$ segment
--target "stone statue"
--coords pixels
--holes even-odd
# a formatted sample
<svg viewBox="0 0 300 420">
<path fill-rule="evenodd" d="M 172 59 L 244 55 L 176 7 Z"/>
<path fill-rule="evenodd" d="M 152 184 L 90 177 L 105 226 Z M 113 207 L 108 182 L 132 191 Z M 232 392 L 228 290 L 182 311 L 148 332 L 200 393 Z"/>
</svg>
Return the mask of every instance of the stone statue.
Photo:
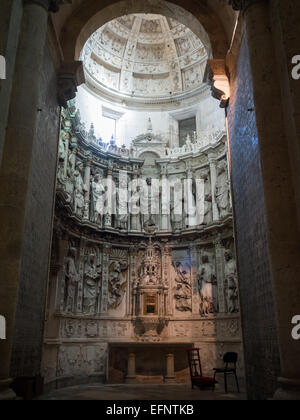
<svg viewBox="0 0 300 420">
<path fill-rule="evenodd" d="M 65 260 L 64 268 L 65 280 L 65 311 L 72 314 L 75 309 L 75 304 L 76 290 L 79 279 L 79 275 L 75 265 L 76 255 L 76 248 L 70 248 L 68 257 Z"/>
<path fill-rule="evenodd" d="M 73 203 L 74 197 L 74 179 L 73 164 L 74 154 L 71 152 L 69 155 L 67 166 L 67 176 L 65 180 L 65 191 L 67 195 L 67 201 L 69 204 Z"/>
<path fill-rule="evenodd" d="M 127 183 L 125 179 L 121 179 L 119 187 L 117 193 L 117 209 L 118 213 L 117 222 L 117 227 L 122 230 L 127 230 L 128 228 L 128 207 L 127 198 L 128 200 L 127 193 L 128 195 Z"/>
<path fill-rule="evenodd" d="M 64 161 L 60 161 L 60 159 L 58 163 L 57 176 L 58 188 L 62 188 L 65 189 L 66 179 L 64 175 Z"/>
<path fill-rule="evenodd" d="M 200 307 L 200 315 L 205 316 L 218 312 L 217 293 L 217 283 L 214 266 L 209 262 L 209 256 L 202 256 L 202 263 L 199 271 L 198 280 L 198 288 L 201 300 Z"/>
<path fill-rule="evenodd" d="M 92 194 L 91 207 L 91 221 L 102 226 L 103 219 L 104 205 L 104 199 L 103 197 L 105 193 L 105 188 L 101 180 L 101 176 L 100 174 L 96 174 L 93 179 L 92 182 L 92 186 L 91 190 L 92 190 L 91 196 Z"/>
<path fill-rule="evenodd" d="M 110 309 L 117 309 L 122 302 L 125 295 L 126 289 L 126 285 L 127 281 L 125 276 L 122 274 L 128 269 L 128 264 L 126 263 L 114 262 L 111 268 L 109 282 L 109 287 L 108 304 Z"/>
<path fill-rule="evenodd" d="M 228 214 L 229 210 L 230 202 L 230 194 L 228 178 L 227 173 L 226 166 L 224 162 L 223 162 L 219 164 L 217 180 L 216 182 L 215 193 L 216 202 L 218 207 L 220 218 L 224 217 Z"/>
<path fill-rule="evenodd" d="M 237 271 L 236 262 L 233 256 L 231 251 L 225 251 L 225 283 L 227 291 L 227 308 L 229 313 L 235 313 L 239 312 L 238 284 L 237 275 Z"/>
<path fill-rule="evenodd" d="M 212 223 L 212 203 L 211 188 L 208 176 L 204 176 L 203 178 L 205 183 L 204 188 L 204 212 L 203 225 L 208 225 Z M 197 197 L 197 202 L 199 199 L 199 197 Z"/>
<path fill-rule="evenodd" d="M 101 265 L 96 264 L 96 254 L 92 254 L 87 257 L 87 262 L 85 267 L 84 278 L 83 304 L 83 310 L 85 314 L 95 314 L 97 310 L 97 302 L 101 291 L 101 287 L 100 283 L 102 270 L 101 269 Z"/>
<path fill-rule="evenodd" d="M 192 312 L 191 291 L 191 285 L 190 281 L 191 281 L 189 273 L 185 270 L 180 262 L 176 262 L 178 263 L 173 264 L 176 274 L 175 280 L 176 286 L 174 297 L 176 302 L 175 306 L 178 311 L 183 312 Z"/>
<path fill-rule="evenodd" d="M 65 161 L 67 154 L 67 149 L 66 147 L 67 141 L 69 138 L 69 133 L 68 133 L 63 130 L 62 129 L 60 134 L 59 149 L 59 161 Z"/>
<path fill-rule="evenodd" d="M 76 164 L 76 168 L 74 174 L 74 211 L 77 216 L 82 217 L 84 216 L 85 202 L 85 192 L 88 191 L 84 183 L 83 178 L 82 171 L 83 173 L 83 165 L 80 161 Z"/>
</svg>

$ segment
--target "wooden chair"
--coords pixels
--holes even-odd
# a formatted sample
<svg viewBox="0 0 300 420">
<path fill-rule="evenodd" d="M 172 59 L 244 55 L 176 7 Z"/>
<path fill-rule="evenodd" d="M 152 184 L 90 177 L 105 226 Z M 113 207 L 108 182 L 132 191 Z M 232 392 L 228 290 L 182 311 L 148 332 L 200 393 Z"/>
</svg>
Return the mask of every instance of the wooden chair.
<svg viewBox="0 0 300 420">
<path fill-rule="evenodd" d="M 224 378 L 225 392 L 228 393 L 227 376 L 230 375 L 234 375 L 236 381 L 238 393 L 240 393 L 240 390 L 237 375 L 237 369 L 238 355 L 239 354 L 235 353 L 230 352 L 232 353 L 226 353 L 224 356 L 223 360 L 224 364 L 224 368 L 220 369 L 214 369 L 215 374 L 214 375 L 214 379 L 216 379 L 216 375 L 219 374 L 224 374 Z"/>
<path fill-rule="evenodd" d="M 203 376 L 200 355 L 200 349 L 198 348 L 189 348 L 191 349 L 187 349 L 189 364 L 190 373 L 192 385 L 192 389 L 194 389 L 194 385 L 201 389 L 203 390 L 209 388 L 215 389 L 214 388 L 216 383 L 215 378 L 205 377 Z"/>
</svg>

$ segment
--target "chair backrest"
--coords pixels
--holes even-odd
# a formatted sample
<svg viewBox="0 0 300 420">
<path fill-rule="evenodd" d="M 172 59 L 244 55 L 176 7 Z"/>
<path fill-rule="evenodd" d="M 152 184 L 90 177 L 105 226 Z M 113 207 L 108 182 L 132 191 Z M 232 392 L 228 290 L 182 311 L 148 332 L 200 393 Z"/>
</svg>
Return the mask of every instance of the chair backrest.
<svg viewBox="0 0 300 420">
<path fill-rule="evenodd" d="M 200 349 L 198 348 L 190 348 L 192 349 L 187 349 L 191 378 L 202 377 L 202 369 L 200 355 Z"/>
<path fill-rule="evenodd" d="M 227 368 L 229 364 L 233 364 L 235 367 L 235 369 L 237 364 L 238 358 L 238 354 L 233 352 L 229 352 L 225 354 L 223 360 L 226 367 Z"/>
</svg>

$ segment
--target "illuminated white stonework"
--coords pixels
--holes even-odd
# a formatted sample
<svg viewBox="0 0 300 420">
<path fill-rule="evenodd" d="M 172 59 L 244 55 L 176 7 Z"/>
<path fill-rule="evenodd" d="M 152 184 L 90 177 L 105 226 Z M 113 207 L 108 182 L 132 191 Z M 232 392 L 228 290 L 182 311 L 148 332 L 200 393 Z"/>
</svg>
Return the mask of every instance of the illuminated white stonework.
<svg viewBox="0 0 300 420">
<path fill-rule="evenodd" d="M 95 32 L 86 43 L 80 57 L 84 61 L 87 84 L 94 91 L 118 102 L 128 99 L 133 100 L 157 100 L 165 102 L 184 99 L 186 95 L 190 96 L 197 95 L 204 88 L 203 80 L 208 57 L 208 54 L 199 38 L 189 29 L 176 21 L 159 15 L 150 15 L 137 14 L 127 16 L 111 21 Z"/>
</svg>

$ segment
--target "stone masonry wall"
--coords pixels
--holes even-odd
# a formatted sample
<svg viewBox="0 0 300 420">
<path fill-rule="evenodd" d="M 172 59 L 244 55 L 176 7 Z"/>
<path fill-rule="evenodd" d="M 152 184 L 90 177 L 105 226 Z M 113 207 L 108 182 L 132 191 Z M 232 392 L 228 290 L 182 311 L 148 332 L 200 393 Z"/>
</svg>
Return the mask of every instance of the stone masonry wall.
<svg viewBox="0 0 300 420">
<path fill-rule="evenodd" d="M 59 123 L 59 110 L 56 97 L 56 74 L 48 45 L 46 45 L 44 59 L 44 67 L 41 77 L 40 86 L 41 86 L 37 128 L 33 151 L 33 155 L 29 187 L 25 234 L 17 309 L 11 372 L 12 377 L 31 376 L 39 373 L 40 369 L 43 335 L 45 298 L 47 284 L 52 223 L 53 205 L 56 171 L 57 150 Z"/>
<path fill-rule="evenodd" d="M 261 168 L 257 133 L 249 55 L 246 37 L 244 37 L 241 47 L 236 80 L 233 84 L 228 114 L 229 132 L 232 166 L 232 175 L 235 218 L 237 235 L 236 240 L 239 266 L 240 292 L 244 338 L 246 373 L 249 398 L 254 399 L 270 398 L 274 393 L 280 364 L 276 329 L 271 275 L 268 250 Z"/>
</svg>

